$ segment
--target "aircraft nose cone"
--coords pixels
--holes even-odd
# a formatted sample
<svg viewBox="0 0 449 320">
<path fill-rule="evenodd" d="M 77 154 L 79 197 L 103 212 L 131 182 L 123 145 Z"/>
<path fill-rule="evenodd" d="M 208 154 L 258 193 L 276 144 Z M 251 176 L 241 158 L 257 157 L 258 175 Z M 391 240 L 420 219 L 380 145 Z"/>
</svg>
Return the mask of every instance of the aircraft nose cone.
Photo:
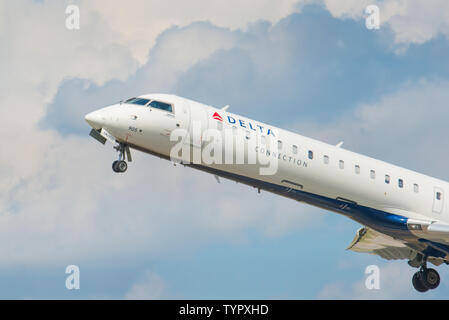
<svg viewBox="0 0 449 320">
<path fill-rule="evenodd" d="M 87 114 L 85 117 L 86 122 L 93 128 L 97 130 L 102 128 L 103 121 L 102 120 L 102 119 L 97 111 Z"/>
</svg>

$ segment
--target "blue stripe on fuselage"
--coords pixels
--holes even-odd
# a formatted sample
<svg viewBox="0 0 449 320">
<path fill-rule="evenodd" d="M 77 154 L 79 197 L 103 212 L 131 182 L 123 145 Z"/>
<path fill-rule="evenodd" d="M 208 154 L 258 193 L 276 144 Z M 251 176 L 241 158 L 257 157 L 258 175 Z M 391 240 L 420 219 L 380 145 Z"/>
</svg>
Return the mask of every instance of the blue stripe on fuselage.
<svg viewBox="0 0 449 320">
<path fill-rule="evenodd" d="M 190 164 L 191 167 L 258 188 L 289 198 L 299 201 L 344 215 L 357 222 L 372 229 L 395 238 L 400 239 L 410 244 L 422 244 L 417 246 L 410 246 L 415 250 L 419 251 L 426 256 L 438 257 L 444 259 L 449 252 L 449 246 L 424 239 L 420 239 L 410 232 L 407 225 L 408 218 L 403 216 L 394 214 L 368 207 L 359 205 L 357 203 L 330 198 L 276 184 L 270 183 L 260 180 L 239 175 L 216 169 L 194 164 Z"/>
</svg>

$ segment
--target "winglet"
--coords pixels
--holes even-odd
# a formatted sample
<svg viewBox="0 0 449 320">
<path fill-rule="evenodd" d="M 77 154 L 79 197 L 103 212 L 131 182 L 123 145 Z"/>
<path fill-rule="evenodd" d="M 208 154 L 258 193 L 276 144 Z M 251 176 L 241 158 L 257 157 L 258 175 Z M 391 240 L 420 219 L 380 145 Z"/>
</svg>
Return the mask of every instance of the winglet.
<svg viewBox="0 0 449 320">
<path fill-rule="evenodd" d="M 223 107 L 222 106 L 221 110 L 225 111 L 231 106 L 227 105 Z"/>
</svg>

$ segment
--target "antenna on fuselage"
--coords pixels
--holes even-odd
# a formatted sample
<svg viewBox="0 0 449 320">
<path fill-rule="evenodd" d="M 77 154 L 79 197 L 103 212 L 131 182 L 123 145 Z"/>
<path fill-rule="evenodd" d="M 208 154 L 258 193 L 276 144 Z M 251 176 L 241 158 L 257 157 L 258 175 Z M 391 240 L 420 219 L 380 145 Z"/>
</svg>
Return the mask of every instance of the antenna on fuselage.
<svg viewBox="0 0 449 320">
<path fill-rule="evenodd" d="M 225 111 L 231 106 L 227 105 L 223 107 L 222 106 L 221 110 Z"/>
</svg>

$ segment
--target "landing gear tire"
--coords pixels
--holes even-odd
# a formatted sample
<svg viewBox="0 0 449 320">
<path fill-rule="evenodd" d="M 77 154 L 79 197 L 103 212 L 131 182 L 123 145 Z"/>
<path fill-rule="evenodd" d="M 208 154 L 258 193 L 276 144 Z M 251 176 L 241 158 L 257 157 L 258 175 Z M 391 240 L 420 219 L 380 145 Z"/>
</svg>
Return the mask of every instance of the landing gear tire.
<svg viewBox="0 0 449 320">
<path fill-rule="evenodd" d="M 114 161 L 112 165 L 112 168 L 114 172 L 119 173 L 123 173 L 127 171 L 128 166 L 126 161 L 125 161 L 127 158 L 130 163 L 132 161 L 131 154 L 129 146 L 126 145 L 122 143 L 120 143 L 116 146 L 114 146 L 114 149 L 119 152 L 119 156 L 118 160 Z"/>
<path fill-rule="evenodd" d="M 438 273 L 435 269 L 429 268 L 430 269 L 424 268 L 414 274 L 412 281 L 414 288 L 419 292 L 426 292 L 426 291 L 435 289 L 439 286 L 440 282 L 440 277 Z"/>
<path fill-rule="evenodd" d="M 423 275 L 423 271 L 419 271 L 415 273 L 412 279 L 412 283 L 416 291 L 423 293 L 429 290 L 430 289 L 426 286 Z"/>
<path fill-rule="evenodd" d="M 123 161 L 119 161 L 117 164 L 117 167 L 119 171 L 119 172 L 123 173 L 126 172 L 127 168 L 127 164 L 126 162 L 122 160 Z"/>
<path fill-rule="evenodd" d="M 114 172 L 118 173 L 119 172 L 117 166 L 118 161 L 114 161 L 112 164 L 112 168 Z"/>
<path fill-rule="evenodd" d="M 430 268 L 422 271 L 423 277 L 423 283 L 424 281 L 426 287 L 431 290 L 435 289 L 439 286 L 440 282 L 440 277 L 438 273 L 435 269 Z"/>
<path fill-rule="evenodd" d="M 113 171 L 118 173 L 122 173 L 126 172 L 127 168 L 127 164 L 126 161 L 121 160 L 119 161 L 114 161 L 112 165 L 112 167 Z"/>
</svg>

